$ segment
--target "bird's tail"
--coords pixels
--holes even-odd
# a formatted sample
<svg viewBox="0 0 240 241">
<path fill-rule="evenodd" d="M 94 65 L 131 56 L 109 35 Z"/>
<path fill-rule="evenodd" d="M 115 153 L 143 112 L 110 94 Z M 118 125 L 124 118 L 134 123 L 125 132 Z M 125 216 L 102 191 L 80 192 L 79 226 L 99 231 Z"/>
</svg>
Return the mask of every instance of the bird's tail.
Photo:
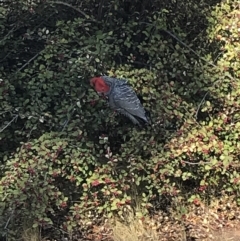
<svg viewBox="0 0 240 241">
<path fill-rule="evenodd" d="M 146 117 L 150 126 L 152 123 L 151 112 L 145 109 Z"/>
</svg>

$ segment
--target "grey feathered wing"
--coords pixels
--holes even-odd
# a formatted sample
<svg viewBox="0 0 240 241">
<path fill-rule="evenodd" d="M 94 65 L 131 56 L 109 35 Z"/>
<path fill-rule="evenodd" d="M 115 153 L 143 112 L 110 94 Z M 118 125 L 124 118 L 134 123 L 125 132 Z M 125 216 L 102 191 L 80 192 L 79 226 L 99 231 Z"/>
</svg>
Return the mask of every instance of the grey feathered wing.
<svg viewBox="0 0 240 241">
<path fill-rule="evenodd" d="M 126 116 L 135 124 L 140 125 L 139 119 L 140 119 L 145 122 L 148 123 L 148 119 L 146 118 L 146 114 L 144 109 L 134 90 L 126 83 L 122 82 L 121 84 L 115 85 L 115 87 L 109 99 L 109 103 L 111 107 L 115 109 L 122 114 Z"/>
</svg>

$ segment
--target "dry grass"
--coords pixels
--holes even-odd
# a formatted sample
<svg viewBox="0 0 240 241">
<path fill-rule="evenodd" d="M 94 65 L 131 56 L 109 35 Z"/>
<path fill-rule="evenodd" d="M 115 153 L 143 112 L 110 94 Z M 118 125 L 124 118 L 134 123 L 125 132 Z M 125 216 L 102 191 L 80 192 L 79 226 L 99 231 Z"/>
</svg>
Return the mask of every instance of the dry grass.
<svg viewBox="0 0 240 241">
<path fill-rule="evenodd" d="M 145 218 L 143 223 L 140 218 L 135 217 L 132 212 L 127 212 L 122 219 L 123 220 L 118 220 L 114 222 L 114 224 L 112 228 L 112 235 L 113 241 L 155 241 L 159 240 L 164 241 L 186 241 L 186 234 L 184 230 L 178 225 L 179 226 L 175 228 L 179 228 L 178 237 L 176 237 L 176 233 L 172 235 L 165 235 L 171 230 L 168 230 L 168 227 L 164 226 L 160 223 L 157 224 L 157 220 L 155 220 L 151 218 Z"/>
<path fill-rule="evenodd" d="M 141 221 L 135 220 L 128 224 L 121 222 L 117 221 L 114 226 L 113 229 L 113 241 L 158 241 L 167 240 L 171 241 L 176 240 L 181 241 L 185 241 L 190 240 L 186 238 L 187 234 L 183 231 L 179 231 L 179 234 L 175 233 L 175 235 L 179 236 L 175 239 L 170 237 L 168 239 L 164 234 L 164 233 L 159 232 L 155 229 L 152 229 L 148 227 L 145 227 Z M 240 230 L 228 230 L 224 228 L 224 229 L 217 231 L 209 233 L 209 237 L 205 238 L 195 239 L 192 240 L 201 241 L 240 241 Z"/>
<path fill-rule="evenodd" d="M 132 241 L 145 241 L 150 240 L 148 241 L 154 240 L 154 241 L 159 239 L 158 235 L 156 231 L 157 230 L 147 230 L 140 221 L 136 220 L 128 224 L 117 221 L 116 222 L 114 227 L 113 228 L 113 240 L 116 241 L 127 241 L 125 240 Z"/>
<path fill-rule="evenodd" d="M 113 241 L 185 241 L 189 240 L 200 241 L 240 241 L 240 217 L 232 220 L 227 216 L 224 215 L 231 212 L 227 211 L 218 213 L 215 207 L 220 207 L 220 205 L 209 206 L 205 206 L 199 207 L 195 210 L 188 210 L 185 220 L 179 221 L 179 214 L 173 211 L 170 215 L 169 219 L 165 219 L 162 213 L 156 214 L 155 217 L 145 219 L 143 223 L 141 219 L 133 215 L 134 212 L 128 211 L 121 220 L 115 221 L 112 225 L 112 237 Z M 175 219 L 176 215 L 178 219 Z"/>
<path fill-rule="evenodd" d="M 25 227 L 22 232 L 22 240 L 25 241 L 46 241 L 46 239 L 44 238 L 42 238 L 41 233 L 38 228 L 27 228 Z"/>
</svg>

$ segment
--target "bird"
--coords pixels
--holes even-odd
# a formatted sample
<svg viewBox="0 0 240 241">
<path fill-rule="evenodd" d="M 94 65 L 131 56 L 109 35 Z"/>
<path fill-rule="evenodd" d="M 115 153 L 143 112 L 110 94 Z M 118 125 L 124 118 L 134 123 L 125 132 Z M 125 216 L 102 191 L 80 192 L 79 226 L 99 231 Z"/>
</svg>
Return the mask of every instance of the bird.
<svg viewBox="0 0 240 241">
<path fill-rule="evenodd" d="M 150 124 L 150 120 L 147 114 L 148 112 L 145 110 L 133 88 L 128 84 L 127 80 L 118 78 L 115 78 L 103 75 L 104 76 L 94 77 L 90 79 L 90 84 L 95 90 L 99 95 L 102 95 L 108 98 L 110 108 L 111 108 L 119 113 L 124 115 L 130 119 L 132 123 L 141 127 L 142 127 L 142 124 L 146 125 Z"/>
</svg>

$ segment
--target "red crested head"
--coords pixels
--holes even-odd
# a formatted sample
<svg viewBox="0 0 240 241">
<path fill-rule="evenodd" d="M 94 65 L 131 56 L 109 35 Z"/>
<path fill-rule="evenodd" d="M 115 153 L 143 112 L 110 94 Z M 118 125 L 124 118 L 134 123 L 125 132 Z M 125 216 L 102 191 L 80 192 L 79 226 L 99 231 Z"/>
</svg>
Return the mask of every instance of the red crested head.
<svg viewBox="0 0 240 241">
<path fill-rule="evenodd" d="M 106 83 L 102 77 L 92 77 L 94 78 L 90 79 L 90 85 L 94 88 L 96 92 L 100 94 L 104 94 L 108 92 L 110 89 L 109 85 L 106 84 Z"/>
</svg>

